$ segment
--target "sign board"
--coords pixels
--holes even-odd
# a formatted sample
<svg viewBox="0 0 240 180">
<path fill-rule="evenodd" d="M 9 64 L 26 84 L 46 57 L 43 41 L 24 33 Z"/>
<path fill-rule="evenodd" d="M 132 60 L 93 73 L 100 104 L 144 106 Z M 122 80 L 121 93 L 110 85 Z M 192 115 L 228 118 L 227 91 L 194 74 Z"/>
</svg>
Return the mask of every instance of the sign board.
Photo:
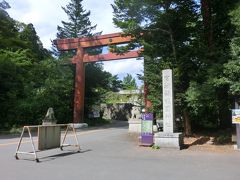
<svg viewBox="0 0 240 180">
<path fill-rule="evenodd" d="M 100 112 L 98 111 L 93 111 L 93 117 L 96 118 L 100 117 Z"/>
<path fill-rule="evenodd" d="M 147 146 L 151 146 L 153 143 L 153 113 L 146 113 L 142 115 L 141 130 L 141 145 Z"/>
<path fill-rule="evenodd" d="M 240 109 L 232 109 L 232 123 L 235 124 L 240 124 Z"/>
<path fill-rule="evenodd" d="M 61 131 L 61 127 L 57 125 L 55 126 L 39 126 L 38 129 L 38 150 L 43 150 L 56 148 L 60 147 Z"/>
</svg>

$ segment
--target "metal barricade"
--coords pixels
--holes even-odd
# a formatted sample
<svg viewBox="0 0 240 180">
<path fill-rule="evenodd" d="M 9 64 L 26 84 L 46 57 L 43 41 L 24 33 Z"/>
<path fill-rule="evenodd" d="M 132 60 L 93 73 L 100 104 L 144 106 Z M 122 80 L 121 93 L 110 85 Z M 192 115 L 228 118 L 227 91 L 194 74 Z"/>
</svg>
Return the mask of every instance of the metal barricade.
<svg viewBox="0 0 240 180">
<path fill-rule="evenodd" d="M 18 154 L 24 154 L 33 155 L 35 159 L 36 162 L 39 162 L 38 155 L 37 157 L 37 152 L 32 135 L 32 129 L 36 129 L 37 127 L 38 146 L 37 150 L 41 151 L 55 148 L 59 148 L 63 151 L 63 147 L 70 146 L 78 147 L 77 148 L 77 152 L 80 152 L 80 147 L 77 136 L 76 131 L 74 127 L 74 124 L 57 124 L 53 125 L 46 125 L 28 126 L 24 126 L 20 137 L 16 151 L 15 156 L 16 159 L 20 159 L 19 158 Z M 30 139 L 30 142 L 32 146 L 32 150 L 31 152 L 19 151 L 20 148 L 22 143 L 23 136 L 25 131 L 27 131 Z M 68 133 L 72 130 L 75 140 L 76 144 L 64 144 L 66 140 Z M 65 132 L 63 137 L 61 141 L 61 128 L 65 126 Z"/>
</svg>

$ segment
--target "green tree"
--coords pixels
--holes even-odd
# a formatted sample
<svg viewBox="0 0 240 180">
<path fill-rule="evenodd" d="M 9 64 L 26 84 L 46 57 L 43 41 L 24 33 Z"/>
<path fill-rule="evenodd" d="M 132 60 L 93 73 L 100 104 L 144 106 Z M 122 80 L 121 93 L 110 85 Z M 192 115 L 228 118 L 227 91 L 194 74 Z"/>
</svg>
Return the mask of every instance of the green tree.
<svg viewBox="0 0 240 180">
<path fill-rule="evenodd" d="M 218 86 L 215 81 L 216 77 L 221 77 L 224 70 L 223 64 L 228 62 L 231 58 L 230 45 L 234 32 L 234 27 L 229 14 L 236 5 L 236 1 L 220 1 L 216 0 L 212 1 L 205 0 L 199 1 L 164 0 L 160 1 L 144 0 L 140 2 L 137 0 L 115 0 L 113 5 L 114 15 L 114 23 L 119 27 L 123 29 L 126 34 L 130 34 L 135 37 L 135 44 L 144 46 L 144 81 L 148 84 L 149 92 L 148 98 L 152 101 L 153 106 L 153 110 L 161 114 L 162 101 L 161 96 L 161 70 L 165 68 L 170 68 L 174 70 L 175 88 L 175 97 L 176 112 L 183 116 L 185 124 L 185 134 L 191 134 L 191 124 L 195 124 L 197 127 L 206 125 L 208 127 L 226 127 L 230 125 L 229 110 L 228 86 Z"/>
<path fill-rule="evenodd" d="M 31 90 L 30 92 L 21 105 L 25 112 L 25 115 L 28 115 L 29 117 L 33 117 L 32 113 L 34 112 L 35 119 L 35 123 L 41 123 L 41 121 L 46 112 L 49 107 L 53 107 L 55 112 L 56 117 L 59 123 L 67 123 L 72 121 L 72 110 L 73 88 L 73 81 L 72 83 L 73 76 L 71 67 L 68 65 L 66 65 L 64 60 L 60 59 L 57 60 L 53 58 L 49 58 L 42 61 L 34 68 L 32 70 L 31 83 L 29 83 L 28 89 Z"/>
<path fill-rule="evenodd" d="M 109 90 L 113 92 L 117 92 L 121 89 L 123 85 L 122 86 L 122 81 L 120 80 L 119 79 L 117 75 L 113 75 L 113 76 L 109 73 L 108 77 L 109 76 L 108 82 L 110 83 L 108 85 L 110 89 Z"/>
<path fill-rule="evenodd" d="M 42 44 L 33 25 L 31 23 L 27 25 L 23 23 L 16 21 L 9 16 L 5 9 L 11 7 L 5 2 L 0 3 L 0 24 L 1 22 L 0 31 L 0 102 L 0 122 L 1 128 L 10 128 L 14 125 L 40 124 L 48 108 L 53 107 L 55 111 L 58 122 L 63 123 L 70 122 L 72 115 L 73 83 L 72 81 L 73 77 L 72 68 L 61 59 L 56 59 L 52 58 L 47 50 L 43 48 Z"/>
<path fill-rule="evenodd" d="M 6 11 L 6 10 L 10 8 L 10 6 L 6 1 L 2 1 L 1 3 L 0 1 L 0 49 L 9 49 L 16 50 L 19 48 L 23 47 L 24 45 L 21 41 L 18 36 L 18 30 L 15 25 L 16 25 L 15 21 L 10 17 Z"/>
<path fill-rule="evenodd" d="M 234 26 L 235 30 L 234 34 L 231 40 L 230 46 L 231 50 L 230 52 L 231 58 L 228 62 L 223 65 L 223 71 L 221 75 L 219 76 L 214 78 L 214 83 L 216 87 L 226 87 L 229 89 L 228 94 L 229 95 L 230 103 L 235 102 L 239 104 L 240 104 L 240 99 L 239 101 L 240 93 L 240 43 L 240 19 L 239 21 L 240 15 L 240 4 L 239 2 L 231 12 L 230 14 L 232 25 Z M 232 106 L 228 108 L 235 108 L 232 104 Z"/>
<path fill-rule="evenodd" d="M 17 26 L 19 30 L 19 34 L 20 40 L 24 42 L 25 44 L 25 48 L 28 48 L 30 51 L 31 52 L 30 55 L 34 59 L 38 61 L 42 60 L 45 58 L 50 57 L 50 53 L 44 48 L 42 43 L 40 40 L 39 36 L 38 36 L 36 31 L 32 23 L 25 25 L 27 24 L 22 23 L 18 23 Z"/>
<path fill-rule="evenodd" d="M 73 38 L 80 37 L 91 36 L 92 35 L 92 31 L 95 30 L 96 26 L 97 25 L 92 26 L 90 20 L 89 21 L 90 11 L 85 11 L 82 5 L 82 1 L 84 0 L 71 0 L 66 7 L 62 7 L 62 8 L 67 15 L 68 17 L 68 21 L 62 21 L 63 27 L 59 26 L 57 28 L 58 32 L 57 34 L 57 38 Z"/>
<path fill-rule="evenodd" d="M 195 71 L 197 67 L 197 63 L 193 46 L 196 40 L 195 34 L 196 30 L 196 22 L 198 18 L 197 9 L 197 4 L 193 1 L 162 1 L 144 0 L 140 2 L 136 0 L 126 1 L 128 0 L 115 0 L 113 5 L 114 13 L 114 23 L 119 27 L 123 29 L 126 34 L 130 34 L 135 37 L 137 46 L 139 42 L 144 48 L 144 81 L 148 86 L 149 92 L 148 99 L 150 99 L 152 103 L 152 111 L 156 112 L 160 117 L 161 115 L 162 100 L 161 94 L 162 90 L 161 79 L 161 71 L 166 68 L 174 69 L 175 79 L 176 95 L 177 99 L 176 102 L 181 114 L 185 114 L 185 119 L 188 119 L 188 115 L 186 103 L 185 103 L 183 94 L 188 87 L 190 78 L 195 76 Z"/>
<path fill-rule="evenodd" d="M 28 94 L 25 90 L 26 85 L 28 81 L 28 77 L 30 76 L 30 69 L 32 65 L 32 61 L 29 58 L 26 50 L 19 50 L 15 52 L 10 51 L 6 50 L 1 50 L 0 53 L 0 100 L 1 98 L 0 107 L 1 107 L 0 114 L 0 124 L 5 126 L 3 127 L 8 127 L 19 122 L 20 120 L 20 112 L 22 113 L 19 108 L 19 102 Z"/>
<path fill-rule="evenodd" d="M 57 27 L 58 32 L 57 33 L 57 38 L 77 38 L 96 35 L 101 33 L 93 33 L 97 25 L 92 26 L 90 20 L 89 21 L 90 11 L 85 11 L 82 5 L 82 0 L 71 0 L 66 7 L 63 7 L 64 12 L 68 15 L 68 21 L 62 21 L 62 27 L 60 26 Z M 111 77 L 109 73 L 103 71 L 102 63 L 86 63 L 85 66 L 85 79 L 86 77 L 85 84 L 85 114 L 87 114 L 92 105 L 97 103 L 106 91 L 110 89 L 110 87 L 114 82 L 110 83 Z M 85 49 L 85 52 L 92 54 L 101 53 L 101 48 L 97 48 L 93 49 Z M 75 53 L 75 51 L 71 51 L 64 54 L 65 56 L 72 57 Z"/>
<path fill-rule="evenodd" d="M 136 90 L 137 88 L 137 86 L 135 78 L 133 78 L 131 74 L 127 74 L 123 79 L 122 84 L 122 88 L 125 90 Z"/>
<path fill-rule="evenodd" d="M 198 86 L 210 85 L 209 93 L 209 95 L 205 94 L 207 96 L 211 97 L 207 103 L 205 103 L 206 111 L 202 113 L 200 113 L 196 116 L 192 114 L 192 119 L 195 119 L 195 123 L 200 122 L 199 119 L 206 119 L 210 122 L 214 122 L 214 127 L 220 127 L 222 128 L 231 127 L 230 109 L 231 103 L 230 98 L 228 95 L 229 87 L 225 85 L 220 86 L 216 84 L 215 79 L 221 77 L 224 70 L 223 64 L 228 62 L 231 58 L 230 42 L 234 34 L 235 29 L 231 21 L 230 13 L 235 6 L 237 1 L 232 1 L 229 4 L 228 1 L 216 1 L 218 0 L 211 1 L 201 0 L 201 18 L 197 21 L 198 33 L 198 42 L 200 46 L 197 46 L 199 51 L 197 55 L 200 63 L 203 65 L 199 66 L 198 73 L 199 71 L 197 78 L 190 81 L 197 82 Z M 195 103 L 201 104 L 201 101 L 197 101 L 200 99 L 195 99 Z M 211 102 L 216 102 L 215 106 L 211 107 Z M 211 108 L 211 112 L 207 109 Z"/>
</svg>

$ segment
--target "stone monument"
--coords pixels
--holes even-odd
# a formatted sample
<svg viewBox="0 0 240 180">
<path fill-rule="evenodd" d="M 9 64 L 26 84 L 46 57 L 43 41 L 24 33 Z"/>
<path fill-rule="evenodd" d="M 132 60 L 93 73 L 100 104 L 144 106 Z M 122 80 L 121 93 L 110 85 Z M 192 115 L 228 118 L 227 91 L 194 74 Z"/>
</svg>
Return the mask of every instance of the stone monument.
<svg viewBox="0 0 240 180">
<path fill-rule="evenodd" d="M 44 119 L 42 121 L 42 126 L 39 126 L 38 129 L 38 150 L 43 150 L 48 149 L 55 148 L 60 146 L 61 134 L 61 130 L 60 126 L 57 126 L 56 123 L 57 121 L 54 115 L 54 113 L 53 108 L 50 107 L 47 111 L 47 112 Z"/>
<path fill-rule="evenodd" d="M 176 133 L 175 130 L 175 126 L 174 107 L 174 103 L 173 82 L 173 74 L 171 69 L 167 69 L 162 71 L 162 76 L 163 96 L 163 132 L 161 132 L 155 133 L 154 137 L 154 141 L 155 145 L 160 147 L 161 148 L 172 148 L 181 149 L 181 145 L 183 144 L 183 138 L 182 133 Z"/>
<path fill-rule="evenodd" d="M 53 108 L 50 107 L 47 112 L 44 119 L 42 121 L 42 125 L 51 125 L 56 124 L 57 121 L 54 115 L 54 113 Z"/>
</svg>

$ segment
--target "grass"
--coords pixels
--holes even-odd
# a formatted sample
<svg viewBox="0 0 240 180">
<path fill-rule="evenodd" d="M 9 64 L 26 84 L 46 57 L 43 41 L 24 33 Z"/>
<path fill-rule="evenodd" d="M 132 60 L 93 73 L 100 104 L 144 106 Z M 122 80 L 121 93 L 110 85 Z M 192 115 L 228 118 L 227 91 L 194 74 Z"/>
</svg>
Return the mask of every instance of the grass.
<svg viewBox="0 0 240 180">
<path fill-rule="evenodd" d="M 11 128 L 0 129 L 0 134 L 2 135 L 11 134 L 15 135 L 13 134 L 20 134 L 22 131 L 22 127 L 19 127 L 15 125 Z"/>
<path fill-rule="evenodd" d="M 159 150 L 161 148 L 159 146 L 155 145 L 153 145 L 152 148 L 154 150 Z"/>
<path fill-rule="evenodd" d="M 219 131 L 216 135 L 214 139 L 214 144 L 219 145 L 223 145 L 232 143 L 232 138 L 231 140 L 232 136 L 232 133 L 228 131 Z"/>
</svg>

